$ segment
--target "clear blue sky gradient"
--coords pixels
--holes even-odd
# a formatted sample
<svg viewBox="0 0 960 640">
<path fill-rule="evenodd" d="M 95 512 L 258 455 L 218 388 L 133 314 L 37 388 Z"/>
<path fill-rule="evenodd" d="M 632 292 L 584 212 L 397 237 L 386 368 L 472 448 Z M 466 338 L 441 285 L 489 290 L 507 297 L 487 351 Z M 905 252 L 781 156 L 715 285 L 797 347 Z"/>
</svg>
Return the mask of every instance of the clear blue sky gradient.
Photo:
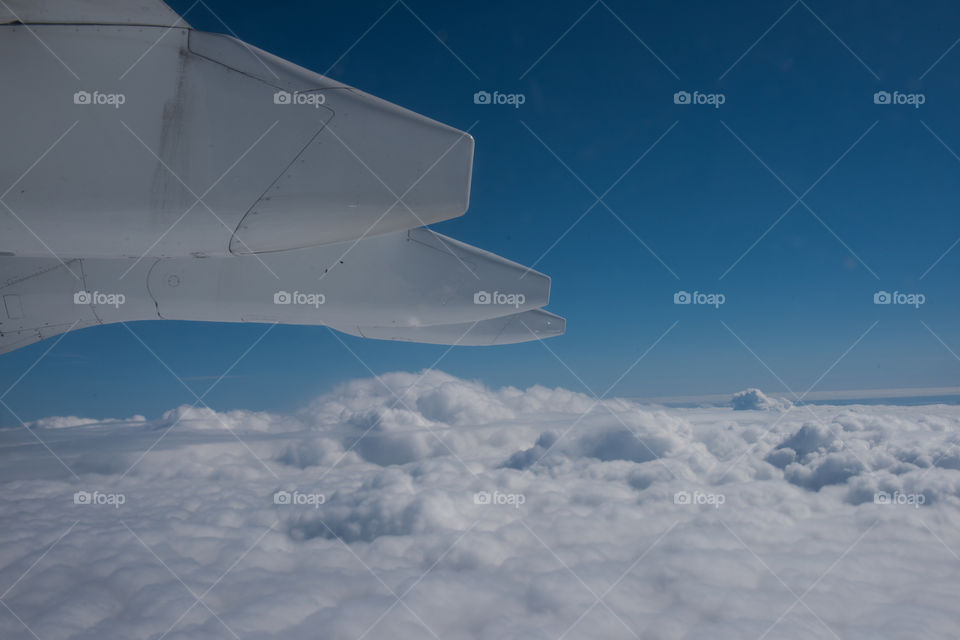
<svg viewBox="0 0 960 640">
<path fill-rule="evenodd" d="M 631 396 L 727 393 L 754 385 L 768 391 L 919 387 L 960 385 L 960 326 L 957 282 L 960 246 L 941 257 L 960 236 L 960 47 L 947 52 L 960 36 L 960 8 L 953 2 L 823 1 L 638 3 L 615 0 L 603 2 L 286 2 L 280 7 L 245 1 L 207 0 L 186 15 L 194 28 L 228 33 L 289 60 L 461 129 L 471 129 L 477 141 L 471 207 L 464 217 L 435 226 L 436 230 L 539 269 L 554 278 L 550 309 L 568 318 L 568 335 L 547 342 L 495 348 L 447 348 L 336 337 L 323 327 L 275 327 L 203 400 L 213 408 L 293 410 L 343 379 L 431 366 L 494 385 L 556 385 L 602 393 L 647 352 L 610 393 Z M 267 326 L 149 322 L 130 325 L 163 364 L 120 324 L 69 334 L 3 398 L 24 421 L 50 415 L 114 417 L 144 412 L 148 417 L 196 399 L 167 368 L 200 395 L 260 338 Z M 0 357 L 0 390 L 18 380 L 52 344 L 50 340 Z M 875 290 L 924 293 L 922 308 L 873 305 Z M 676 290 L 724 293 L 722 308 L 672 304 Z M 725 94 L 721 108 L 673 103 L 677 90 Z M 525 94 L 522 107 L 473 104 L 478 90 Z M 925 94 L 922 107 L 873 104 L 875 91 Z M 184 12 L 192 2 L 176 0 L 170 6 Z M 0 409 L 0 425 L 17 421 Z M 617 181 L 603 201 L 583 215 Z"/>
</svg>

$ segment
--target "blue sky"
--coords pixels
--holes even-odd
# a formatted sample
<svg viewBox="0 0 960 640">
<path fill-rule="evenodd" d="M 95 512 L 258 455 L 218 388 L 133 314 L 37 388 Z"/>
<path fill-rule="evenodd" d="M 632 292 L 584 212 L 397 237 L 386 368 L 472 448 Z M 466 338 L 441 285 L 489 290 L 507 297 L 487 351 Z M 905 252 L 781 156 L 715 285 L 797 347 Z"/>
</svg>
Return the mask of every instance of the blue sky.
<svg viewBox="0 0 960 640">
<path fill-rule="evenodd" d="M 458 128 L 471 129 L 477 143 L 471 208 L 464 217 L 434 226 L 438 231 L 536 268 L 554 278 L 550 310 L 567 317 L 567 336 L 546 342 L 487 349 L 442 347 L 359 340 L 317 327 L 275 327 L 203 400 L 215 409 L 294 409 L 343 379 L 431 366 L 494 385 L 556 385 L 602 393 L 644 355 L 610 393 L 631 396 L 725 393 L 753 386 L 769 391 L 927 387 L 960 386 L 960 305 L 956 288 L 960 248 L 947 252 L 960 235 L 960 122 L 956 119 L 960 73 L 960 10 L 953 3 L 829 2 L 667 3 L 591 2 L 291 2 L 266 13 L 261 2 L 206 0 L 186 16 L 194 28 L 228 33 L 287 59 Z M 30 370 L 51 344 L 47 341 L 0 357 L 0 388 L 7 388 L 29 370 L 4 399 L 22 419 L 68 414 L 98 417 L 156 413 L 196 399 L 178 377 L 200 395 L 260 338 L 266 326 L 150 322 L 130 325 L 155 356 L 119 324 L 70 334 Z M 872 304 L 876 290 L 924 294 L 922 307 Z M 672 303 L 676 291 L 723 293 L 721 308 Z M 523 106 L 476 105 L 472 94 L 481 90 L 526 96 Z M 724 95 L 722 106 L 674 104 L 677 91 Z M 922 106 L 874 104 L 877 91 L 924 96 Z M 177 0 L 170 5 L 185 12 L 192 2 Z"/>
</svg>

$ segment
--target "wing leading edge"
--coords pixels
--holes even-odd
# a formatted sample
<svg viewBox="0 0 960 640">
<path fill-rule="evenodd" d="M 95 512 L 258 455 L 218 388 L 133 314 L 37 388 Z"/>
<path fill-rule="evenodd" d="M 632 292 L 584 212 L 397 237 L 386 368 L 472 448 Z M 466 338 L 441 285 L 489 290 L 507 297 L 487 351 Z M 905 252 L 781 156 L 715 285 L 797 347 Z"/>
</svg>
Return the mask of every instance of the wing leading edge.
<svg viewBox="0 0 960 640">
<path fill-rule="evenodd" d="M 31 24 L 83 24 L 128 25 L 189 28 L 188 24 L 175 12 L 160 0 L 6 0 L 0 6 L 0 24 L 16 23 Z"/>
</svg>

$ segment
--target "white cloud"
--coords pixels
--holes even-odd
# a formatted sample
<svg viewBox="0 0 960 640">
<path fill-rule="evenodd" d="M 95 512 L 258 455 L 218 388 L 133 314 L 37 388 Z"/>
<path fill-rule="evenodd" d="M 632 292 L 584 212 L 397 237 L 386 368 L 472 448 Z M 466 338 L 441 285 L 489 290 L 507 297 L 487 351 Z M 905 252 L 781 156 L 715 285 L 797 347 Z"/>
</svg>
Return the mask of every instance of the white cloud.
<svg viewBox="0 0 960 640">
<path fill-rule="evenodd" d="M 61 416 L 44 418 L 31 422 L 26 425 L 31 428 L 50 429 L 59 429 L 113 424 L 126 423 L 135 425 L 146 422 L 146 418 L 141 415 L 136 415 L 126 419 L 110 419 L 102 420 L 90 418 L 82 418 L 74 416 Z"/>
<path fill-rule="evenodd" d="M 793 404 L 785 398 L 774 398 L 766 395 L 760 389 L 752 388 L 738 392 L 732 396 L 731 403 L 734 410 L 763 410 L 784 409 L 788 408 Z"/>
<path fill-rule="evenodd" d="M 5 603 L 43 640 L 122 637 L 209 638 L 240 638 L 424 638 L 474 638 L 607 638 L 761 637 L 801 638 L 947 637 L 955 632 L 960 538 L 960 408 L 948 406 L 777 406 L 778 411 L 736 412 L 727 408 L 662 409 L 616 398 L 595 406 L 592 397 L 561 389 L 492 389 L 439 372 L 399 373 L 346 383 L 292 415 L 179 407 L 153 422 L 51 418 L 34 423 L 35 432 L 80 478 L 75 478 L 25 430 L 4 430 L 5 463 L 0 471 L 0 589 Z M 0 638 L 33 638 L 21 622 L 0 606 Z M 73 504 L 77 491 L 100 497 L 102 504 Z M 274 504 L 278 491 L 284 492 L 302 504 Z M 900 502 L 893 496 L 923 496 L 923 506 Z M 752 408 L 763 408 L 764 393 L 750 391 Z M 892 504 L 873 503 L 880 492 L 891 496 Z"/>
</svg>

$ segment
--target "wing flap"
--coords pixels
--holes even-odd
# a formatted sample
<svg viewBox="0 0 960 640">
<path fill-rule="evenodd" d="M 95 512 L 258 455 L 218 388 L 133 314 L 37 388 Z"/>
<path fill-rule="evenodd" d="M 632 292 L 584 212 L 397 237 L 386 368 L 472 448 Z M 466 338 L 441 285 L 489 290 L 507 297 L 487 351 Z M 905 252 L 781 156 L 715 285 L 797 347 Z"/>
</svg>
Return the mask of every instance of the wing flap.
<svg viewBox="0 0 960 640">
<path fill-rule="evenodd" d="M 565 332 L 565 319 L 542 309 L 538 309 L 501 317 L 473 322 L 417 327 L 379 327 L 375 326 L 359 327 L 331 327 L 341 332 L 360 337 L 387 340 L 446 345 L 469 346 L 487 346 L 513 344 L 559 336 Z"/>
</svg>

